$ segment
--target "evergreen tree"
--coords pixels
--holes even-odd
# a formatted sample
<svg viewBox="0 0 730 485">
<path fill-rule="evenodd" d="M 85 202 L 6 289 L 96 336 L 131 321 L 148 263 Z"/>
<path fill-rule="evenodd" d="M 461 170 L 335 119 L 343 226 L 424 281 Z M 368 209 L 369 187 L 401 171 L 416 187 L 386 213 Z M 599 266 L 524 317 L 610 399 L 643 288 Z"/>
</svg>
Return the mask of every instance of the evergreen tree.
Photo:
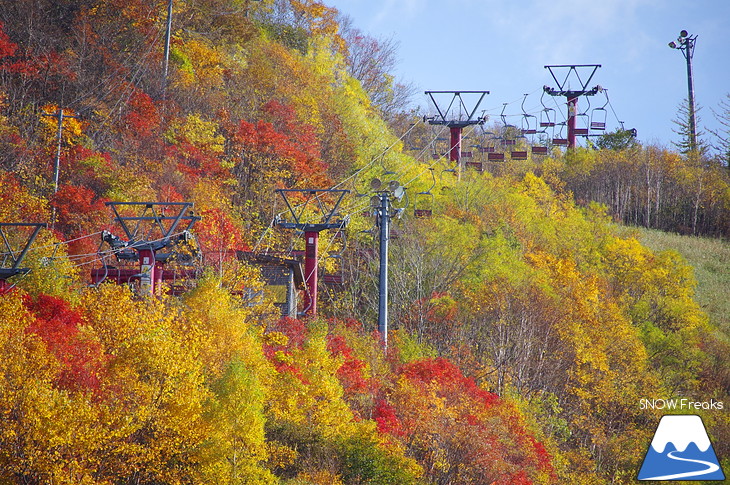
<svg viewBox="0 0 730 485">
<path fill-rule="evenodd" d="M 685 98 L 679 107 L 677 113 L 677 118 L 671 121 L 678 127 L 673 131 L 682 137 L 679 142 L 673 142 L 673 144 L 683 155 L 690 156 L 694 150 L 699 159 L 703 159 L 710 147 L 706 141 L 702 139 L 704 133 L 698 129 L 701 121 L 699 114 L 701 107 L 697 104 L 695 110 L 696 131 L 695 135 L 696 145 L 694 148 L 692 143 L 691 122 L 690 123 L 691 113 L 687 99 Z"/>
<path fill-rule="evenodd" d="M 719 151 L 719 159 L 722 164 L 730 169 L 730 93 L 728 93 L 725 100 L 722 100 L 719 105 L 721 112 L 719 113 L 712 109 L 714 117 L 719 121 L 721 128 L 718 130 L 708 130 L 711 134 L 717 138 L 717 145 L 713 146 Z"/>
</svg>

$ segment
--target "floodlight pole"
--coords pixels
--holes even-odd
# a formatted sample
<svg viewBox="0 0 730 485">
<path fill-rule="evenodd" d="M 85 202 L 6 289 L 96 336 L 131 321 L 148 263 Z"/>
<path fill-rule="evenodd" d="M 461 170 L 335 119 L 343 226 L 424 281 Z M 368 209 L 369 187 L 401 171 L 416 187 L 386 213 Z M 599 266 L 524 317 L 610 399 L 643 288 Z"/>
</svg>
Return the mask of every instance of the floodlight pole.
<svg viewBox="0 0 730 485">
<path fill-rule="evenodd" d="M 696 150 L 697 146 L 695 101 L 694 96 L 693 74 L 692 61 L 697 35 L 689 35 L 686 30 L 682 30 L 676 42 L 669 42 L 669 47 L 681 51 L 686 60 L 687 70 L 688 92 L 689 125 L 690 147 L 692 151 Z"/>
</svg>

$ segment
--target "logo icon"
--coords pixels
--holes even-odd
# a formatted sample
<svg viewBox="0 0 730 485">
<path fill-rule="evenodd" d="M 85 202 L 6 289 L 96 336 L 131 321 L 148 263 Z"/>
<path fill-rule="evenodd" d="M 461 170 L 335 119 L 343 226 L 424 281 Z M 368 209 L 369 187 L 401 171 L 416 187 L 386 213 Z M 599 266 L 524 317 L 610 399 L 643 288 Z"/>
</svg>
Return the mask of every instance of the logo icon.
<svg viewBox="0 0 730 485">
<path fill-rule="evenodd" d="M 637 480 L 671 481 L 678 480 L 701 480 L 705 481 L 724 480 L 725 476 L 721 468 L 703 423 L 701 417 L 696 415 L 666 415 L 661 418 L 638 475 Z"/>
</svg>

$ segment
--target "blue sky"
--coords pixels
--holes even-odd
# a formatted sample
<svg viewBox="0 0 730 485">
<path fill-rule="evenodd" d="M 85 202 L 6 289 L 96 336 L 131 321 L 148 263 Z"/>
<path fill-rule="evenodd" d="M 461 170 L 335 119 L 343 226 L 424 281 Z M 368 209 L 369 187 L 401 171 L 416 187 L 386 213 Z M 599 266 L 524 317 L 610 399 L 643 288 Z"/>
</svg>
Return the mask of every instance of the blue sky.
<svg viewBox="0 0 730 485">
<path fill-rule="evenodd" d="M 416 85 L 419 93 L 416 103 L 428 107 L 429 99 L 421 93 L 426 90 L 489 90 L 479 109 L 486 108 L 492 120 L 498 119 L 504 103 L 509 103 L 505 111 L 515 116 L 509 121 L 519 124 L 523 94 L 530 93 L 525 106 L 532 112 L 539 112 L 542 85 L 556 86 L 545 65 L 568 64 L 601 64 L 589 87 L 599 84 L 606 89 L 616 116 L 609 110 L 608 129 L 616 127 L 620 119 L 626 128 L 636 128 L 641 142 L 668 146 L 680 138 L 673 130 L 678 108 L 687 96 L 686 62 L 681 52 L 667 47 L 683 28 L 698 37 L 693 61 L 696 103 L 701 107 L 699 128 L 720 129 L 711 109 L 720 111 L 719 104 L 730 92 L 730 0 L 551 0 L 496 1 L 489 0 L 324 0 L 327 4 L 352 18 L 355 27 L 376 38 L 392 37 L 399 43 L 397 77 Z M 601 96 L 594 96 L 590 107 L 596 107 L 606 100 Z"/>
</svg>

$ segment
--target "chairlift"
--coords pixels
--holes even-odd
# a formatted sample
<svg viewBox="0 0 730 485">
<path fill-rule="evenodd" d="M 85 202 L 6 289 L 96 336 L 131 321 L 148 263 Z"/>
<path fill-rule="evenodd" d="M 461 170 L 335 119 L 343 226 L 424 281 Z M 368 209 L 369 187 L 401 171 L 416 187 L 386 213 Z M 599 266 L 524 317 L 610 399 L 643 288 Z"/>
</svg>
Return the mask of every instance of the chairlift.
<svg viewBox="0 0 730 485">
<path fill-rule="evenodd" d="M 547 155 L 548 153 L 548 147 L 546 146 L 531 146 L 531 151 L 533 155 Z"/>
<path fill-rule="evenodd" d="M 545 94 L 544 90 L 540 100 L 540 101 L 543 106 L 543 109 L 540 114 L 540 127 L 544 128 L 553 127 L 556 125 L 556 114 L 555 109 L 545 106 L 543 99 Z"/>
<path fill-rule="evenodd" d="M 516 145 L 516 140 L 512 138 L 502 138 L 500 142 L 502 146 L 512 146 Z"/>
<path fill-rule="evenodd" d="M 339 228 L 334 234 L 330 242 L 331 246 L 336 240 L 340 240 L 339 249 L 329 251 L 326 257 L 337 261 L 337 270 L 331 273 L 324 270 L 321 277 L 324 283 L 330 285 L 341 285 L 344 281 L 344 266 L 342 262 L 344 253 L 347 247 L 347 237 L 345 231 Z"/>
<path fill-rule="evenodd" d="M 511 159 L 514 160 L 527 160 L 528 158 L 528 152 L 526 151 L 512 151 L 510 154 Z"/>
<path fill-rule="evenodd" d="M 537 116 L 527 113 L 524 106 L 528 94 L 525 94 L 522 103 L 521 107 L 523 112 L 523 117 L 521 123 L 521 131 L 523 135 L 532 135 L 536 134 L 537 120 Z"/>
<path fill-rule="evenodd" d="M 553 127 L 557 124 L 555 122 L 556 116 L 554 108 L 545 107 L 541 112 L 540 117 L 540 127 L 546 128 L 547 127 Z"/>
<path fill-rule="evenodd" d="M 386 176 L 390 175 L 394 175 L 397 173 L 395 172 L 390 170 L 385 166 L 384 161 L 384 155 L 380 160 L 381 167 L 383 168 L 383 175 Z"/>
<path fill-rule="evenodd" d="M 347 237 L 345 231 L 339 228 L 334 234 L 331 239 L 330 245 L 334 244 L 340 248 L 338 249 L 329 251 L 327 257 L 334 259 L 341 259 L 347 247 Z M 339 244 L 335 244 L 338 239 L 340 242 Z"/>
<path fill-rule="evenodd" d="M 418 218 L 427 218 L 432 216 L 434 203 L 435 203 L 435 198 L 431 191 L 436 186 L 436 181 L 433 168 L 431 166 L 430 170 L 432 177 L 432 185 L 428 190 L 417 193 L 414 203 L 414 216 Z"/>
<path fill-rule="evenodd" d="M 487 157 L 488 161 L 493 162 L 500 161 L 504 161 L 504 153 L 500 152 L 490 152 L 492 153 L 487 153 Z"/>
<path fill-rule="evenodd" d="M 560 126 L 559 137 L 553 137 L 552 142 L 553 145 L 560 146 L 568 146 L 568 139 L 562 137 L 562 132 L 563 128 L 565 125 L 565 123 L 561 123 Z"/>
<path fill-rule="evenodd" d="M 606 103 L 602 107 L 594 108 L 591 113 L 590 128 L 592 130 L 600 131 L 604 131 L 606 128 L 607 110 L 604 108 L 609 104 L 608 95 L 604 89 L 604 93 L 606 96 Z"/>
<path fill-rule="evenodd" d="M 508 123 L 506 119 L 506 117 L 505 110 L 508 104 L 509 103 L 503 103 L 503 108 L 500 117 L 502 121 L 504 128 L 514 128 L 515 126 Z"/>
<path fill-rule="evenodd" d="M 587 113 L 590 108 L 590 100 L 586 97 L 588 104 L 585 111 L 581 113 L 577 113 L 575 116 L 576 120 L 574 131 L 575 136 L 587 136 L 589 133 L 590 117 Z"/>
</svg>

